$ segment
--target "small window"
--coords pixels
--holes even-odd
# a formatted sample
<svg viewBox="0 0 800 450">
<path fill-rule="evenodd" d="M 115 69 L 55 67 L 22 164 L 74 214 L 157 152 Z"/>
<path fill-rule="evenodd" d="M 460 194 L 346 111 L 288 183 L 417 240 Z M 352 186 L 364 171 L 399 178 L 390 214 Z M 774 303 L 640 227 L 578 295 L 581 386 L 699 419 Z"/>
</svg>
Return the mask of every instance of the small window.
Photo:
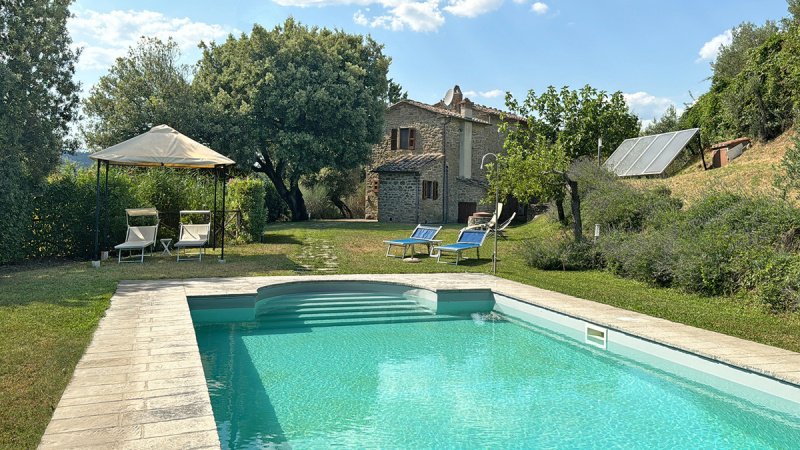
<svg viewBox="0 0 800 450">
<path fill-rule="evenodd" d="M 422 181 L 422 199 L 427 199 L 436 200 L 439 198 L 438 187 L 438 181 Z"/>
<path fill-rule="evenodd" d="M 416 138 L 415 129 L 411 128 L 399 128 L 391 130 L 391 149 L 394 150 L 400 149 L 407 150 L 414 150 Z"/>
</svg>

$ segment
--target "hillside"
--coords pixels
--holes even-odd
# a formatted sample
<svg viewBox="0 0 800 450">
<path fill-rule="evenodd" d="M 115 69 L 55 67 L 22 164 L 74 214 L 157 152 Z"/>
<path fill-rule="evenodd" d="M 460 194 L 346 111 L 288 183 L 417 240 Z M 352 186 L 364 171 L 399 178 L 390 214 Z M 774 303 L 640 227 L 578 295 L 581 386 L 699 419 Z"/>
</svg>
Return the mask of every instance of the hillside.
<svg viewBox="0 0 800 450">
<path fill-rule="evenodd" d="M 741 156 L 725 167 L 704 171 L 699 158 L 695 158 L 692 162 L 674 176 L 668 178 L 632 179 L 627 182 L 639 188 L 652 188 L 658 186 L 665 186 L 671 190 L 674 196 L 683 200 L 687 206 L 711 192 L 726 191 L 748 194 L 758 194 L 776 196 L 780 194 L 773 184 L 780 162 L 786 151 L 792 144 L 793 131 L 789 131 L 768 143 L 756 143 Z M 706 161 L 710 164 L 711 158 L 710 152 L 706 154 Z"/>
</svg>

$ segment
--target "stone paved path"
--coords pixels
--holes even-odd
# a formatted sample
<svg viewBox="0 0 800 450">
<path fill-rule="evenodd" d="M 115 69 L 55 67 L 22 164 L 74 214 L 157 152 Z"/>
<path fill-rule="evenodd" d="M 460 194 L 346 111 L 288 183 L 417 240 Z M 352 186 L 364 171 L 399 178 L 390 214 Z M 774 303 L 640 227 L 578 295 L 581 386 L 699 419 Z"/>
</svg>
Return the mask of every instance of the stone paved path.
<svg viewBox="0 0 800 450">
<path fill-rule="evenodd" d="M 305 239 L 301 252 L 298 256 L 298 264 L 295 271 L 299 273 L 318 273 L 322 274 L 335 272 L 338 268 L 338 259 L 333 251 L 334 247 L 332 242 L 327 239 Z"/>
</svg>

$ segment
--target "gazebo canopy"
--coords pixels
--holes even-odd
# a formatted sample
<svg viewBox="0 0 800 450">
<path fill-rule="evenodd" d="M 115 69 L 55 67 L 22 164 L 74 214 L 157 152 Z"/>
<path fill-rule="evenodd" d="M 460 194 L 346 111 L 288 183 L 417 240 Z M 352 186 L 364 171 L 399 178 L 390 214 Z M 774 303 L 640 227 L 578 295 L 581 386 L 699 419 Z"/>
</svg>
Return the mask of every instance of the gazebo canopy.
<svg viewBox="0 0 800 450">
<path fill-rule="evenodd" d="M 236 162 L 228 158 L 165 125 L 154 126 L 150 131 L 90 155 L 91 159 L 108 162 L 113 165 L 142 166 L 159 166 L 181 168 L 213 168 L 221 166 L 232 165 Z"/>
</svg>

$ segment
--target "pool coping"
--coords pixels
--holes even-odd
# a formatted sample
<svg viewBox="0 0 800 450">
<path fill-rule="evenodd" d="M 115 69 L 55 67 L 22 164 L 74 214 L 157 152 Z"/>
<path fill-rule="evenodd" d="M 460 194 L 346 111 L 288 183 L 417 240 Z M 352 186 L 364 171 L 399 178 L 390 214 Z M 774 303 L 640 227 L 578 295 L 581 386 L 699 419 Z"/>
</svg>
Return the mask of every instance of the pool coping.
<svg viewBox="0 0 800 450">
<path fill-rule="evenodd" d="M 259 287 L 294 282 L 333 280 L 394 283 L 433 291 L 486 290 L 527 303 L 726 364 L 761 374 L 800 387 L 800 353 L 769 346 L 488 275 L 443 273 L 439 274 L 371 274 L 218 278 L 174 280 L 121 281 L 86 351 L 82 356 L 42 438 L 39 448 L 221 448 L 186 297 L 204 295 L 254 294 Z"/>
</svg>

